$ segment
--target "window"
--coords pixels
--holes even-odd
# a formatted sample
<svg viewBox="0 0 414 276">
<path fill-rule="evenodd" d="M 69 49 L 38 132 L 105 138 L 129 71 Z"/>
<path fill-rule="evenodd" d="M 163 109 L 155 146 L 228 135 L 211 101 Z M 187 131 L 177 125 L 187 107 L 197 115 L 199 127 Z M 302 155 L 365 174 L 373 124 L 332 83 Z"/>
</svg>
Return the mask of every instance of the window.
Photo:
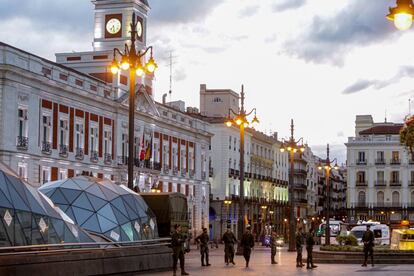
<svg viewBox="0 0 414 276">
<path fill-rule="evenodd" d="M 83 124 L 80 122 L 76 122 L 75 129 L 75 145 L 77 149 L 83 149 L 83 143 L 84 139 L 83 137 L 84 133 Z"/>
<path fill-rule="evenodd" d="M 42 141 L 45 142 L 51 142 L 51 116 L 49 115 L 43 115 L 42 118 Z"/>
<path fill-rule="evenodd" d="M 392 201 L 393 205 L 395 204 L 399 204 L 400 200 L 400 196 L 399 192 L 395 191 L 392 193 Z"/>
<path fill-rule="evenodd" d="M 112 132 L 108 130 L 105 130 L 104 133 L 104 154 L 111 154 L 112 150 Z"/>
<path fill-rule="evenodd" d="M 59 179 L 61 180 L 65 180 L 67 177 L 67 170 L 65 169 L 59 169 Z"/>
<path fill-rule="evenodd" d="M 392 154 L 392 162 L 395 163 L 399 162 L 399 151 L 393 151 Z"/>
<path fill-rule="evenodd" d="M 51 176 L 50 171 L 50 167 L 42 167 L 42 182 L 43 184 L 51 181 L 50 176 Z"/>
<path fill-rule="evenodd" d="M 163 145 L 163 159 L 164 167 L 170 166 L 169 165 L 169 147 L 165 145 Z"/>
<path fill-rule="evenodd" d="M 185 157 L 186 159 L 186 154 L 185 150 L 181 150 L 180 159 L 180 163 L 181 161 L 180 166 L 182 171 L 185 171 L 186 169 L 186 162 Z"/>
<path fill-rule="evenodd" d="M 19 162 L 18 165 L 18 173 L 19 177 L 25 180 L 27 180 L 27 163 Z"/>
<path fill-rule="evenodd" d="M 377 171 L 377 180 L 378 184 L 380 184 L 384 182 L 384 171 Z"/>
<path fill-rule="evenodd" d="M 18 136 L 21 137 L 27 137 L 27 122 L 28 118 L 27 116 L 28 114 L 27 109 L 21 108 L 19 106 L 18 113 Z"/>
<path fill-rule="evenodd" d="M 121 152 L 123 157 L 126 157 L 128 154 L 128 135 L 124 133 L 122 135 Z"/>
<path fill-rule="evenodd" d="M 231 151 L 232 138 L 233 137 L 229 136 L 229 148 Z"/>
<path fill-rule="evenodd" d="M 380 191 L 377 193 L 377 203 L 382 204 L 384 203 L 384 192 Z"/>
<path fill-rule="evenodd" d="M 365 162 L 365 152 L 361 151 L 359 152 L 358 153 L 358 162 L 363 163 Z"/>
<path fill-rule="evenodd" d="M 358 171 L 356 175 L 357 181 L 357 183 L 361 183 L 364 184 L 365 182 L 365 172 L 363 171 L 359 171 L 359 173 Z"/>
<path fill-rule="evenodd" d="M 97 127 L 91 127 L 90 130 L 90 145 L 91 151 L 92 151 L 96 152 L 98 148 L 98 131 Z"/>
<path fill-rule="evenodd" d="M 377 154 L 377 161 L 384 161 L 384 152 L 383 151 L 379 151 L 375 154 Z"/>
<path fill-rule="evenodd" d="M 391 182 L 394 183 L 398 183 L 399 181 L 399 171 L 392 171 L 391 174 Z"/>
<path fill-rule="evenodd" d="M 218 103 L 219 103 L 223 102 L 221 98 L 217 97 L 215 97 L 214 99 L 213 97 L 213 102 Z"/>
<path fill-rule="evenodd" d="M 366 196 L 364 191 L 360 191 L 358 195 L 358 201 L 359 203 L 363 203 L 364 204 L 366 200 Z"/>
<path fill-rule="evenodd" d="M 412 171 L 410 172 L 411 176 L 410 183 L 411 185 L 414 184 L 414 171 Z"/>
<path fill-rule="evenodd" d="M 60 133 L 60 145 L 68 145 L 68 120 L 66 119 L 61 119 L 59 124 L 60 130 L 59 135 Z"/>
<path fill-rule="evenodd" d="M 173 147 L 173 166 L 174 168 L 178 167 L 178 152 L 177 148 Z"/>
</svg>

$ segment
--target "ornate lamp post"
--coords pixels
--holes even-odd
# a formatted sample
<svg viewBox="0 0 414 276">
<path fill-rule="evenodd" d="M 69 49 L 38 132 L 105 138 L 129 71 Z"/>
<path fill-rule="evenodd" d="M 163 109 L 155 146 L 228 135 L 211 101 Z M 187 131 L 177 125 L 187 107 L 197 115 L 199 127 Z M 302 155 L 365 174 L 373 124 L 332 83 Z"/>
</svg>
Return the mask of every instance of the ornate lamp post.
<svg viewBox="0 0 414 276">
<path fill-rule="evenodd" d="M 414 12 L 414 8 L 413 1 L 411 0 L 396 0 L 397 7 L 388 8 L 390 13 L 385 17 L 388 19 L 394 22 L 395 27 L 399 29 L 400 30 L 405 30 L 409 29 L 412 25 Z"/>
<path fill-rule="evenodd" d="M 290 155 L 289 156 L 290 165 L 289 174 L 289 185 L 288 189 L 290 210 L 289 223 L 289 251 L 295 251 L 295 235 L 296 229 L 295 208 L 296 204 L 293 191 L 295 186 L 294 179 L 294 157 L 297 152 L 303 153 L 305 151 L 305 147 L 303 145 L 303 137 L 296 141 L 294 137 L 294 123 L 292 118 L 291 120 L 291 136 L 289 140 L 283 142 L 282 146 L 280 150 L 282 152 L 288 151 Z M 302 140 L 302 142 L 299 146 L 299 144 Z"/>
<path fill-rule="evenodd" d="M 337 170 L 339 169 L 336 157 L 335 159 L 331 161 L 329 155 L 329 143 L 327 146 L 327 157 L 318 168 L 318 170 L 322 170 L 323 169 L 325 170 L 326 186 L 327 202 L 326 217 L 325 238 L 325 245 L 330 245 L 330 210 L 331 204 L 330 179 L 330 174 L 332 169 Z M 336 164 L 332 167 L 331 164 Z"/>
<path fill-rule="evenodd" d="M 128 188 L 133 189 L 134 167 L 134 125 L 135 103 L 135 76 L 141 77 L 146 74 L 152 75 L 158 67 L 153 58 L 153 50 L 152 46 L 147 47 L 144 51 L 137 51 L 135 43 L 138 36 L 137 33 L 137 25 L 135 13 L 132 14 L 132 22 L 130 26 L 131 30 L 131 44 L 129 47 L 125 43 L 125 48 L 123 52 L 117 48 L 114 48 L 113 55 L 113 60 L 111 64 L 111 72 L 114 74 L 118 74 L 120 70 L 129 71 L 129 113 L 128 156 Z M 144 57 L 150 50 L 150 59 L 145 63 Z M 120 58 L 120 62 L 116 59 L 117 53 Z"/>
<path fill-rule="evenodd" d="M 245 213 L 244 206 L 244 132 L 245 128 L 249 126 L 248 117 L 250 115 L 254 112 L 254 117 L 251 123 L 255 124 L 260 122 L 256 116 L 256 108 L 253 108 L 250 112 L 246 112 L 244 105 L 244 98 L 245 100 L 244 91 L 244 87 L 242 84 L 241 93 L 241 107 L 238 112 L 236 112 L 229 108 L 229 113 L 225 123 L 228 127 L 232 127 L 232 125 L 238 126 L 240 131 L 240 181 L 239 194 L 240 198 L 239 203 L 238 231 L 238 238 L 240 241 L 245 227 L 244 222 Z M 234 117 L 230 116 L 234 114 Z M 240 250 L 238 249 L 238 254 Z M 239 247 L 241 249 L 240 245 Z"/>
</svg>

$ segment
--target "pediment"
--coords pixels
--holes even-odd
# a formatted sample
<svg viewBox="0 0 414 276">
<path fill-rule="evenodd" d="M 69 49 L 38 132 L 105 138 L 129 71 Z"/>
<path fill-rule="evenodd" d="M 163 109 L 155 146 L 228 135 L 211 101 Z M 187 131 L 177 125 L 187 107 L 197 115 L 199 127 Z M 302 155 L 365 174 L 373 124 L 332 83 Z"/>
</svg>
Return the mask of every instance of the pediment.
<svg viewBox="0 0 414 276">
<path fill-rule="evenodd" d="M 143 112 L 141 113 L 146 113 L 152 116 L 158 117 L 161 115 L 160 114 L 156 106 L 154 101 L 149 95 L 146 90 L 144 85 L 138 85 L 140 86 L 136 86 L 135 97 L 135 103 L 136 111 Z M 126 105 L 127 107 L 129 104 L 129 94 L 126 93 L 126 94 L 122 102 L 122 104 Z"/>
</svg>

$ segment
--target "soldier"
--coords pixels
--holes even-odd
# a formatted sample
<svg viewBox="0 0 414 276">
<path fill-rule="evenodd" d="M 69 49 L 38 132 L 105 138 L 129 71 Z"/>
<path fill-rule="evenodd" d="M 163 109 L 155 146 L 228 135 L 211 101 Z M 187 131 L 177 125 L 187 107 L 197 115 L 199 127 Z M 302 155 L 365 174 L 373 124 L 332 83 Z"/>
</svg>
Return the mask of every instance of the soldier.
<svg viewBox="0 0 414 276">
<path fill-rule="evenodd" d="M 314 229 L 312 228 L 311 227 L 307 235 L 306 240 L 307 259 L 307 269 L 313 269 L 318 267 L 313 264 L 313 254 L 312 256 L 313 251 L 313 247 L 315 243 L 314 240 Z"/>
<path fill-rule="evenodd" d="M 175 230 L 172 235 L 172 241 L 171 241 L 173 252 L 173 275 L 176 276 L 176 273 L 178 260 L 180 260 L 181 275 L 190 275 L 185 271 L 184 266 L 184 250 L 183 246 L 186 240 L 184 236 L 182 235 L 181 230 L 181 226 L 177 224 L 174 227 Z"/>
<path fill-rule="evenodd" d="M 250 267 L 249 266 L 250 257 L 252 248 L 254 247 L 254 237 L 251 232 L 251 228 L 249 224 L 246 229 L 246 231 L 243 235 L 240 243 L 243 248 L 243 255 L 246 261 L 246 268 Z"/>
<path fill-rule="evenodd" d="M 271 264 L 277 264 L 276 260 L 275 262 L 275 257 L 277 249 L 277 235 L 275 230 L 273 229 L 272 228 L 271 243 L 270 241 L 271 249 Z"/>
<path fill-rule="evenodd" d="M 200 246 L 201 262 L 202 266 L 210 266 L 209 261 L 209 251 L 208 247 L 209 237 L 207 233 L 207 229 L 205 228 L 203 228 L 203 233 L 198 236 L 195 238 L 195 242 L 200 244 Z M 204 257 L 206 262 L 204 264 Z"/>
<path fill-rule="evenodd" d="M 366 230 L 364 233 L 362 239 L 363 244 L 364 242 L 364 249 L 363 247 L 365 257 L 364 262 L 361 266 L 365 267 L 367 266 L 368 254 L 371 256 L 371 263 L 373 267 L 374 265 L 373 253 L 374 241 L 374 235 L 372 231 L 370 229 L 370 225 L 368 225 L 366 226 Z"/>
<path fill-rule="evenodd" d="M 296 248 L 297 254 L 296 263 L 296 267 L 303 267 L 302 253 L 303 243 L 303 238 L 302 229 L 303 228 L 299 227 L 295 237 Z"/>
<path fill-rule="evenodd" d="M 222 238 L 223 241 L 225 245 L 225 250 L 224 248 L 225 254 L 225 262 L 227 266 L 229 262 L 235 265 L 234 258 L 234 243 L 238 242 L 232 231 L 230 225 L 227 226 L 227 230 L 224 234 Z"/>
</svg>

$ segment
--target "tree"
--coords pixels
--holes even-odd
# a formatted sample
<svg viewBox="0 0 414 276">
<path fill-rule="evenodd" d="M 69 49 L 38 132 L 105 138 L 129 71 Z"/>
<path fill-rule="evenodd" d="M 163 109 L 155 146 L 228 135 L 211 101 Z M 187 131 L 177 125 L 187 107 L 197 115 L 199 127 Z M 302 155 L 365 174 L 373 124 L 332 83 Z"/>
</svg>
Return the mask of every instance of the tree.
<svg viewBox="0 0 414 276">
<path fill-rule="evenodd" d="M 400 143 L 406 147 L 409 151 L 412 155 L 413 154 L 414 148 L 414 126 L 413 117 L 409 119 L 408 119 L 405 124 L 403 128 L 400 131 Z"/>
</svg>

